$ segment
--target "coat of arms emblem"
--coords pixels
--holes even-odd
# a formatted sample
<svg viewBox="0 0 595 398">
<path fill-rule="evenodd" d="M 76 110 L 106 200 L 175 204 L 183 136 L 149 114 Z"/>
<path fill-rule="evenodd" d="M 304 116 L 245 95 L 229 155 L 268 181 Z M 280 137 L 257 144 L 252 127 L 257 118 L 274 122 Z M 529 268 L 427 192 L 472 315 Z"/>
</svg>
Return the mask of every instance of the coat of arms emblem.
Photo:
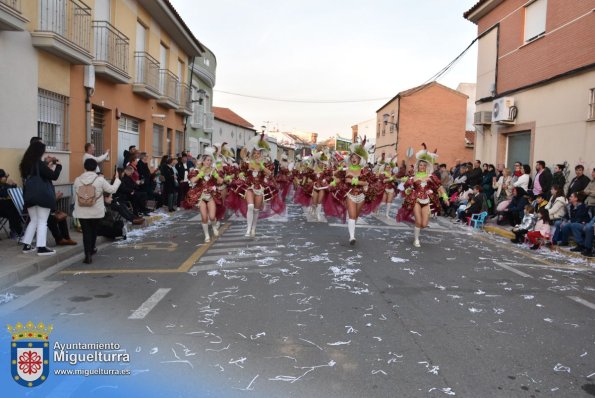
<svg viewBox="0 0 595 398">
<path fill-rule="evenodd" d="M 8 331 L 12 334 L 11 347 L 11 371 L 13 380 L 19 384 L 26 387 L 34 387 L 39 385 L 45 381 L 49 374 L 49 335 L 53 329 L 53 325 L 46 325 L 41 322 L 36 325 L 30 321 L 24 325 L 19 322 L 14 327 L 8 324 Z"/>
</svg>

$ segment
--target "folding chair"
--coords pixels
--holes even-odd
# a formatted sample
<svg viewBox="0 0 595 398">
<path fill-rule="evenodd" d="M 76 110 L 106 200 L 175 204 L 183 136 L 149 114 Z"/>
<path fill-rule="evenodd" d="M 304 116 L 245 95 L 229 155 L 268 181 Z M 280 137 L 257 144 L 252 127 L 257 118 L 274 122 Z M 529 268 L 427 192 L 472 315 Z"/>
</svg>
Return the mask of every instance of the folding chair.
<svg viewBox="0 0 595 398">
<path fill-rule="evenodd" d="M 29 218 L 28 212 L 24 209 L 24 205 L 23 190 L 19 187 L 15 188 L 10 188 L 7 190 L 8 194 L 12 201 L 21 219 L 23 226 L 27 225 Z M 17 242 L 18 243 L 20 242 L 20 238 Z"/>
<path fill-rule="evenodd" d="M 467 225 L 472 225 L 474 229 L 481 229 L 484 225 L 489 212 L 485 211 L 477 214 L 472 214 L 471 218 L 469 220 L 469 224 Z"/>
<path fill-rule="evenodd" d="M 3 217 L 0 217 L 0 230 L 4 230 L 6 233 L 8 238 L 10 238 L 10 232 L 8 228 L 7 230 L 6 224 L 8 223 L 8 219 Z"/>
</svg>

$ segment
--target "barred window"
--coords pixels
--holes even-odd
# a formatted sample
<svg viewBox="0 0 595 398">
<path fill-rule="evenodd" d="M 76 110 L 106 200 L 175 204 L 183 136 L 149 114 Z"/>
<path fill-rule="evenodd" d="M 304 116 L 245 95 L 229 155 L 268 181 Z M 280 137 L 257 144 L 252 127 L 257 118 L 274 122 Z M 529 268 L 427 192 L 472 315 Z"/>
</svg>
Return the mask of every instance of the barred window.
<svg viewBox="0 0 595 398">
<path fill-rule="evenodd" d="M 53 150 L 68 151 L 68 97 L 42 89 L 38 89 L 38 128 L 37 135 L 41 137 L 47 148 Z"/>
<path fill-rule="evenodd" d="M 153 127 L 153 142 L 152 146 L 153 152 L 153 156 L 158 157 L 162 156 L 163 154 L 163 141 L 164 127 L 156 124 L 154 124 Z"/>
</svg>

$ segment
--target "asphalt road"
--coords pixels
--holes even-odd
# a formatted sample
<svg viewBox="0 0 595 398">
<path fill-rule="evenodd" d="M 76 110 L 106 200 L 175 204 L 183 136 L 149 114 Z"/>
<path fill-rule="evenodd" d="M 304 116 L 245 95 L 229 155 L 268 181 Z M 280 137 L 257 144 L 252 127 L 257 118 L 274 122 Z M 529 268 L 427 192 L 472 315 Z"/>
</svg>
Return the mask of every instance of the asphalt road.
<svg viewBox="0 0 595 398">
<path fill-rule="evenodd" d="M 357 245 L 349 246 L 347 228 L 337 220 L 314 222 L 301 208 L 290 205 L 287 216 L 259 222 L 256 240 L 243 237 L 245 222 L 234 217 L 228 221 L 220 238 L 208 245 L 202 244 L 202 230 L 194 212 L 181 212 L 126 240 L 101 248 L 92 265 L 77 263 L 55 267 L 8 290 L 11 300 L 0 305 L 0 323 L 9 324 L 31 320 L 54 324 L 51 343 L 107 342 L 120 344 L 120 351 L 130 354 L 130 363 L 50 364 L 53 369 L 94 368 L 131 369 L 131 376 L 62 376 L 51 374 L 41 386 L 26 390 L 10 380 L 10 334 L 4 333 L 0 342 L 1 384 L 9 396 L 78 397 L 128 396 L 239 397 L 536 397 L 543 396 L 572 397 L 595 396 L 595 286 L 593 270 L 561 256 L 533 252 L 441 220 L 434 220 L 430 229 L 422 232 L 421 249 L 412 248 L 412 227 L 379 217 L 366 217 L 356 230 Z"/>
</svg>

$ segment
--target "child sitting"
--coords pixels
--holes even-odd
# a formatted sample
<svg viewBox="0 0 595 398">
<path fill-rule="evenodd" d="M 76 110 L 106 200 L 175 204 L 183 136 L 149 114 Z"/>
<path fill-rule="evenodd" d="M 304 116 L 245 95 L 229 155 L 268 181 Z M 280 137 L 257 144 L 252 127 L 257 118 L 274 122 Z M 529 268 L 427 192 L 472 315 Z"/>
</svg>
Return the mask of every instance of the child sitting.
<svg viewBox="0 0 595 398">
<path fill-rule="evenodd" d="M 512 231 L 515 235 L 515 239 L 511 239 L 511 242 L 520 244 L 528 231 L 533 230 L 535 223 L 535 219 L 534 208 L 530 204 L 525 206 L 524 211 L 524 216 L 521 223 L 513 227 Z"/>
<path fill-rule="evenodd" d="M 538 220 L 535 226 L 533 231 L 529 231 L 527 234 L 527 238 L 529 242 L 533 244 L 530 248 L 532 250 L 537 250 L 544 241 L 548 241 L 550 239 L 551 235 L 550 231 L 551 227 L 551 221 L 549 215 L 549 211 L 542 207 L 539 211 Z"/>
</svg>

